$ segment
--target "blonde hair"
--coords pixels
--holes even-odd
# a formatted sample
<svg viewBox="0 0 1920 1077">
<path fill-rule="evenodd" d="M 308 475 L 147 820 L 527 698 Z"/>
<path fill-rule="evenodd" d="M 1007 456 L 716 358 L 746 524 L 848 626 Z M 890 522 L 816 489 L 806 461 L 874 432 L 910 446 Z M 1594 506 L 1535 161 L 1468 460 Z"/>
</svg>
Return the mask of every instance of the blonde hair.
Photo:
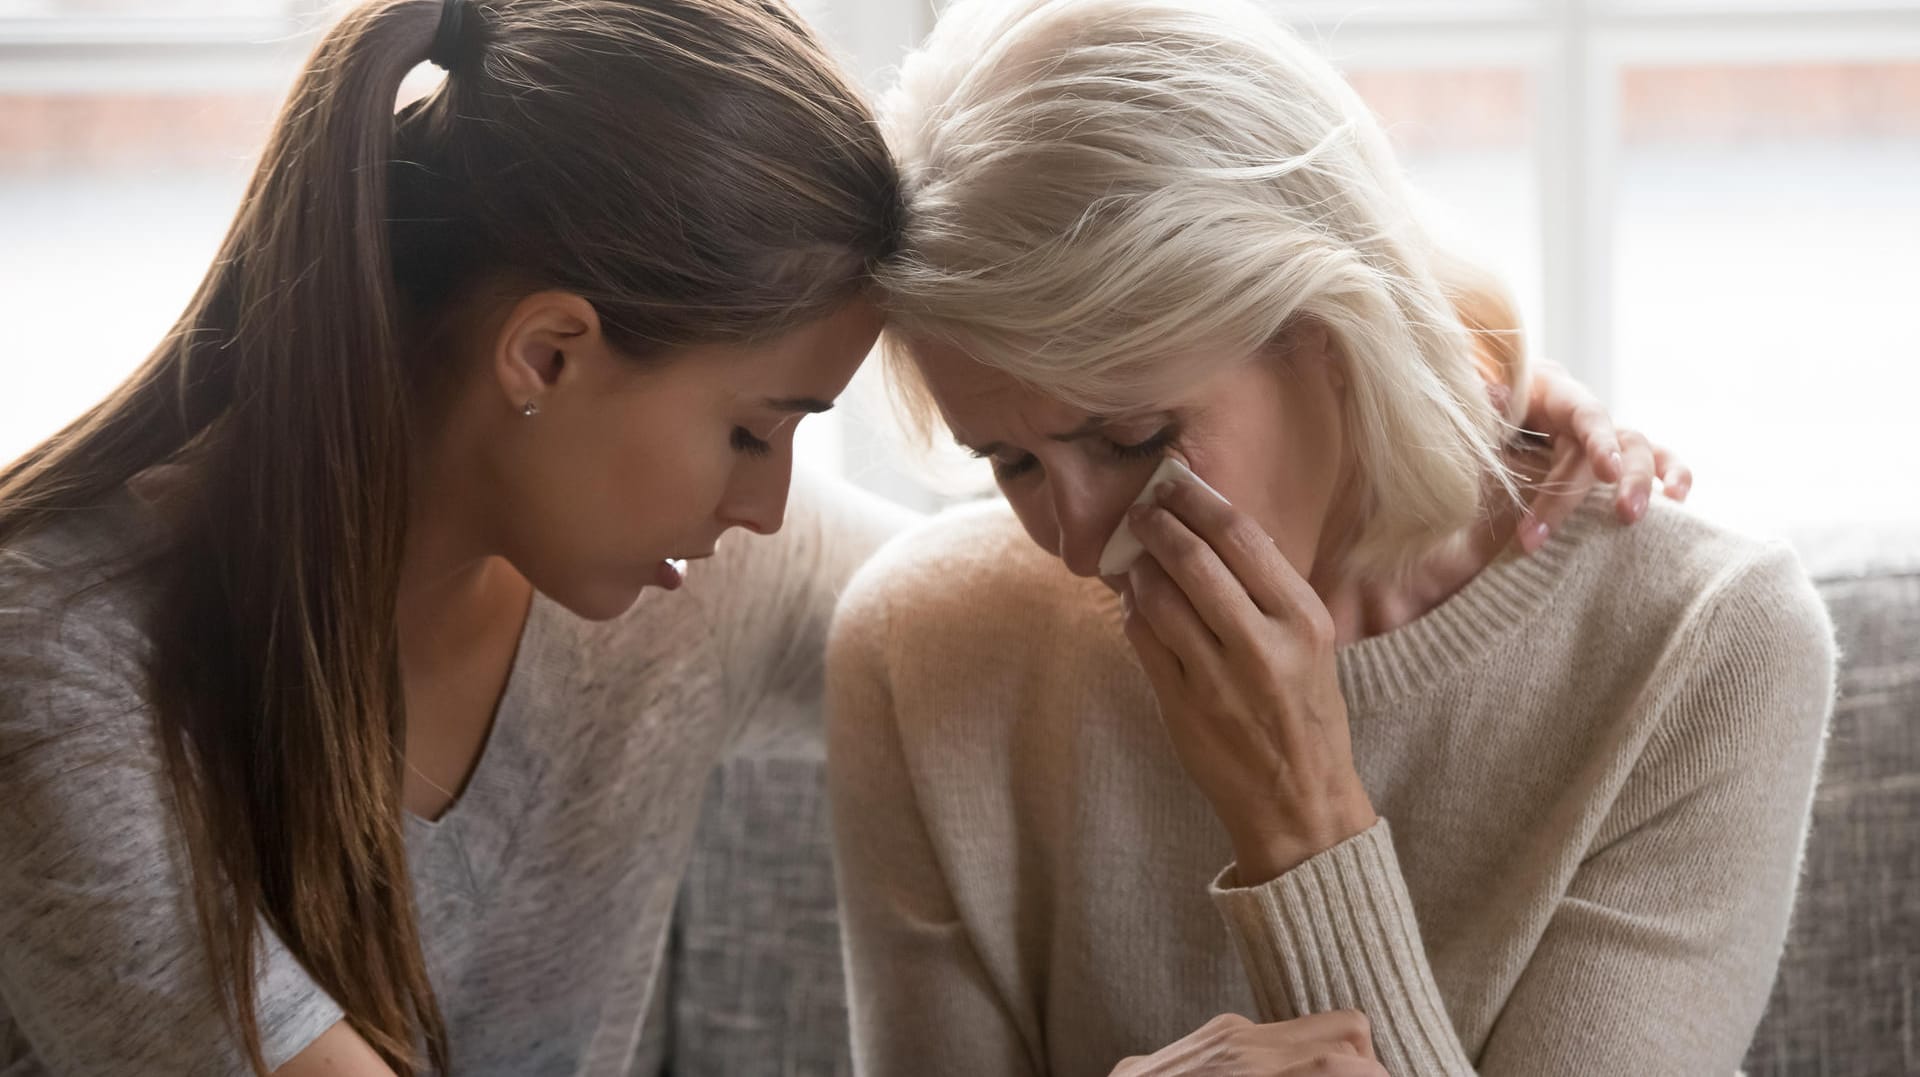
<svg viewBox="0 0 1920 1077">
<path fill-rule="evenodd" d="M 1327 328 L 1342 363 L 1364 513 L 1347 562 L 1363 575 L 1394 574 L 1474 522 L 1489 488 L 1511 487 L 1500 453 L 1506 422 L 1490 402 L 1482 370 L 1523 399 L 1525 363 L 1513 309 L 1490 278 L 1433 249 L 1379 124 L 1337 72 L 1290 31 L 1242 0 L 971 0 L 952 7 L 924 46 L 907 60 L 886 108 L 909 199 L 903 247 L 879 272 L 892 320 L 886 355 L 896 394 L 923 423 L 933 410 L 911 360 L 916 343 L 943 341 L 1057 399 L 1103 414 L 1146 408 L 1206 372 L 1193 364 L 1268 355 L 1287 330 L 1309 319 Z"/>
</svg>

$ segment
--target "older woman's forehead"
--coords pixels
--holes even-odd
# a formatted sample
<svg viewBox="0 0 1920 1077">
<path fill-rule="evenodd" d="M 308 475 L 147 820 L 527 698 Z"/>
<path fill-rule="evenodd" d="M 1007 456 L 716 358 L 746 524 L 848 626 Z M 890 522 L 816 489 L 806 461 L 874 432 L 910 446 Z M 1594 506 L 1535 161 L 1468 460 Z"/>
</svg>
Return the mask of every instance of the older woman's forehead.
<svg viewBox="0 0 1920 1077">
<path fill-rule="evenodd" d="M 972 435 L 978 428 L 980 440 L 993 440 L 1008 434 L 1066 429 L 1086 419 L 1088 412 L 1050 396 L 1034 386 L 980 361 L 951 344 L 915 351 L 915 362 L 937 407 L 960 441 L 974 442 Z"/>
<path fill-rule="evenodd" d="M 913 361 L 933 396 L 943 409 L 950 406 L 973 407 L 983 400 L 1001 400 L 1032 390 L 1029 386 L 978 359 L 970 352 L 956 345 L 942 341 L 915 342 L 911 352 Z"/>
</svg>

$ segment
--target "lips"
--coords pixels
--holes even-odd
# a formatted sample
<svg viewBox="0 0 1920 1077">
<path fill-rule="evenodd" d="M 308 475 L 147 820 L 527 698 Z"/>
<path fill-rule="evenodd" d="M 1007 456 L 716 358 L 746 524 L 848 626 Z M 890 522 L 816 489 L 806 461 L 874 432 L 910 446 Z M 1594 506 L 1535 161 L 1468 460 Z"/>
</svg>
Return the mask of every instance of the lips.
<svg viewBox="0 0 1920 1077">
<path fill-rule="evenodd" d="M 671 591 L 680 589 L 686 581 L 686 561 L 677 559 L 659 561 L 654 568 L 652 583 L 663 589 Z"/>
</svg>

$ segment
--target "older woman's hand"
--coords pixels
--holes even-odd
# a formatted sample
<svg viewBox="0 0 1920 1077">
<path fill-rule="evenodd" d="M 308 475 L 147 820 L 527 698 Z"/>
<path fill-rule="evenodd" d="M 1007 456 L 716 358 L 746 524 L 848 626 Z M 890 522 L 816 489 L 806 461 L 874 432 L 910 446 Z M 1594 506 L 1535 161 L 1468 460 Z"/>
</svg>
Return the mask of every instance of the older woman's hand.
<svg viewBox="0 0 1920 1077">
<path fill-rule="evenodd" d="M 1352 762 L 1347 713 L 1335 674 L 1335 634 L 1330 613 L 1257 522 L 1184 478 L 1165 487 L 1158 503 L 1134 507 L 1130 523 L 1147 552 L 1128 573 L 1126 632 L 1155 690 L 1174 749 L 1185 771 L 1208 799 L 1233 843 L 1240 885 L 1259 885 L 1372 826 L 1377 818 Z"/>
<path fill-rule="evenodd" d="M 1660 479 L 1665 497 L 1682 502 L 1691 490 L 1692 474 L 1671 450 L 1655 444 L 1637 430 L 1616 429 L 1606 408 L 1559 363 L 1537 363 L 1530 384 L 1524 426 L 1551 439 L 1552 459 L 1545 475 L 1533 485 L 1535 493 L 1517 530 L 1516 540 L 1526 553 L 1534 552 L 1568 518 L 1598 482 L 1617 483 L 1616 513 L 1622 522 L 1635 523 L 1645 514 L 1655 478 Z"/>
<path fill-rule="evenodd" d="M 1324 1074 L 1342 1077 L 1385 1077 L 1387 1071 L 1375 1060 L 1369 1023 L 1363 1015 L 1350 1011 L 1338 1011 L 1281 1022 L 1258 1025 L 1239 1015 L 1222 1015 L 1154 1055 L 1123 1060 L 1112 1072 L 1111 1077 L 1263 1077 L 1285 1074 Z"/>
</svg>

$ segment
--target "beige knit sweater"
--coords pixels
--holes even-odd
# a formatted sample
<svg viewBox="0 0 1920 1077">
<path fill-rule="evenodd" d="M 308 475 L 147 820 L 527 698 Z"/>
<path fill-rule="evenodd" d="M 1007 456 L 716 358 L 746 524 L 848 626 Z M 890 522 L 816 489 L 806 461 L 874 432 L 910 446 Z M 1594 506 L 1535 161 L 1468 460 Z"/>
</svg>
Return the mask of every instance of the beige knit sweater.
<svg viewBox="0 0 1920 1077">
<path fill-rule="evenodd" d="M 1825 611 L 1789 549 L 1743 539 L 1662 503 L 1638 527 L 1615 526 L 1603 490 L 1535 557 L 1504 556 L 1437 609 L 1399 630 L 1343 649 L 1338 663 L 1358 768 L 1383 822 L 1265 886 L 1235 889 L 1226 836 L 1171 754 L 1150 689 L 1118 629 L 1118 601 L 1034 548 L 1003 505 L 951 513 L 897 539 L 863 570 L 844 599 L 830 652 L 830 766 L 858 1067 L 868 1077 L 944 1074 L 1104 1075 L 1123 1056 L 1156 1050 L 1224 1011 L 1270 1020 L 1344 1007 L 1370 1015 L 1380 1058 L 1394 1074 L 1731 1074 L 1738 1066 L 1765 1004 L 1787 926 L 1832 690 L 1833 648 Z"/>
</svg>

